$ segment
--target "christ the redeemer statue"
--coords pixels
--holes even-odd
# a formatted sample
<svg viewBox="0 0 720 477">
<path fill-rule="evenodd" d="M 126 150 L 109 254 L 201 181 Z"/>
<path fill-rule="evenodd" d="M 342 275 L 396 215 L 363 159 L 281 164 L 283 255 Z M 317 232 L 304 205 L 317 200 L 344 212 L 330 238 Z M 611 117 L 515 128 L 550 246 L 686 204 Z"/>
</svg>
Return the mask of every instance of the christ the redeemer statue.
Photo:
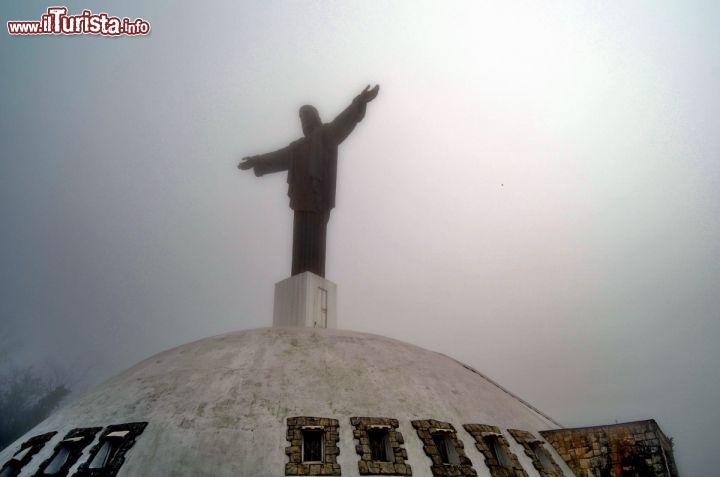
<svg viewBox="0 0 720 477">
<path fill-rule="evenodd" d="M 379 89 L 379 84 L 373 88 L 367 87 L 353 100 L 351 104 L 330 123 L 323 124 L 316 108 L 309 105 L 301 106 L 299 113 L 304 136 L 275 152 L 243 158 L 238 167 L 243 170 L 253 168 L 256 176 L 287 170 L 288 194 L 290 198 L 290 207 L 294 212 L 292 276 L 308 271 L 324 278 L 325 272 L 326 233 L 330 212 L 335 205 L 338 145 L 352 132 L 357 123 L 363 119 L 367 104 L 377 96 Z"/>
</svg>

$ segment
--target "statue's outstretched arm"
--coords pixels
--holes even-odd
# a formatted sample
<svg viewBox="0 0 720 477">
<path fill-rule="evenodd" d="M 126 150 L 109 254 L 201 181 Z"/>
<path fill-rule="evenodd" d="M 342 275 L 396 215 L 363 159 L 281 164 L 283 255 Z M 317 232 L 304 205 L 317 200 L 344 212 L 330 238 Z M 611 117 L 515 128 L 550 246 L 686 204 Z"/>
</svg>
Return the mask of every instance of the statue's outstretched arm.
<svg viewBox="0 0 720 477">
<path fill-rule="evenodd" d="M 256 176 L 261 176 L 265 174 L 283 171 L 289 169 L 292 159 L 292 148 L 289 146 L 279 150 L 269 153 L 259 155 L 244 157 L 238 165 L 238 168 L 242 170 L 253 168 Z"/>
<path fill-rule="evenodd" d="M 369 84 L 359 95 L 354 98 L 350 106 L 338 115 L 332 122 L 327 124 L 326 129 L 326 139 L 333 143 L 338 144 L 345 140 L 353 130 L 357 123 L 363 119 L 366 111 L 367 104 L 375 98 L 379 91 L 379 84 L 370 90 Z"/>
</svg>

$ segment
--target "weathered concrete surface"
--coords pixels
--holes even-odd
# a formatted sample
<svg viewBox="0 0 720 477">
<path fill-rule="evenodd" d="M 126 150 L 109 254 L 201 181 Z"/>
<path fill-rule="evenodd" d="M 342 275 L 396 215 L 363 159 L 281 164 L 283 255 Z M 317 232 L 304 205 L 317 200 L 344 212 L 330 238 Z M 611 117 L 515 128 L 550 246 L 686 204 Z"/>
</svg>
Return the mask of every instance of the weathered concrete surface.
<svg viewBox="0 0 720 477">
<path fill-rule="evenodd" d="M 310 272 L 305 272 L 290 277 L 275 284 L 274 295 L 273 326 L 297 326 L 315 328 L 337 328 L 337 285 L 331 281 Z M 322 297 L 323 290 L 325 295 L 324 301 Z"/>
<path fill-rule="evenodd" d="M 32 475 L 38 464 L 48 457 L 57 441 L 72 428 L 108 425 L 134 421 L 150 422 L 129 453 L 118 476 L 282 476 L 287 461 L 286 418 L 292 416 L 316 416 L 339 420 L 339 457 L 343 476 L 359 476 L 358 461 L 350 416 L 374 416 L 398 419 L 414 477 L 430 476 L 430 462 L 410 421 L 417 419 L 435 419 L 453 424 L 478 475 L 490 475 L 471 437 L 461 426 L 468 423 L 485 423 L 497 426 L 506 434 L 514 452 L 530 476 L 538 475 L 521 448 L 507 433 L 507 428 L 527 430 L 540 437 L 538 430 L 555 429 L 558 425 L 476 372 L 443 355 L 380 336 L 338 330 L 299 328 L 265 328 L 210 337 L 163 352 L 142 362 L 57 412 L 0 454 L 1 466 L 26 438 L 49 431 L 58 432 L 20 475 Z M 69 475 L 88 457 L 88 447 Z M 572 475 L 563 462 L 565 475 Z M 558 463 L 563 459 L 553 454 Z"/>
</svg>

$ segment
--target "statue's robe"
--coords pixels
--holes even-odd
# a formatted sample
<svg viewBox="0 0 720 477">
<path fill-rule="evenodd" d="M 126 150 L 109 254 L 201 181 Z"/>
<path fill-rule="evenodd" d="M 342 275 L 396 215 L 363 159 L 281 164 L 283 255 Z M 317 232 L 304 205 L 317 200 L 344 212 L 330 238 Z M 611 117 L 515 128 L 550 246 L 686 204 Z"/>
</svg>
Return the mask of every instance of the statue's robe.
<svg viewBox="0 0 720 477">
<path fill-rule="evenodd" d="M 325 272 L 326 234 L 330 211 L 335 205 L 337 170 L 337 154 L 338 146 L 352 131 L 365 115 L 366 103 L 356 98 L 351 105 L 342 112 L 331 122 L 318 126 L 307 136 L 293 142 L 284 148 L 274 152 L 253 157 L 255 176 L 287 170 L 288 193 L 290 200 L 290 207 L 294 213 L 292 276 L 308 270 L 324 278 Z"/>
</svg>

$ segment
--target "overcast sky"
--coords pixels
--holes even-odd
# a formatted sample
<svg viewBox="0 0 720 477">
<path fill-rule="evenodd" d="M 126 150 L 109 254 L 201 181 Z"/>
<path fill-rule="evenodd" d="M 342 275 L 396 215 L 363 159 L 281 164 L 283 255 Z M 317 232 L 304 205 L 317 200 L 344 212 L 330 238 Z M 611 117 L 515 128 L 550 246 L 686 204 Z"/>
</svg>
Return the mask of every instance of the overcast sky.
<svg viewBox="0 0 720 477">
<path fill-rule="evenodd" d="M 92 11 L 148 20 L 153 31 L 146 37 L 53 36 L 23 37 L 0 34 L 0 342 L 4 366 L 30 366 L 66 377 L 77 389 L 90 386 L 161 350 L 209 335 L 271 325 L 273 284 L 289 276 L 292 220 L 284 173 L 259 178 L 235 168 L 240 157 L 274 150 L 301 136 L 297 107 L 311 102 L 328 122 L 369 83 L 382 85 L 364 120 L 340 148 L 337 206 L 329 224 L 327 277 L 339 285 L 339 327 L 389 336 L 448 354 L 483 372 L 568 427 L 654 418 L 676 443 L 676 458 L 682 475 L 712 475 L 715 465 L 720 377 L 720 5 L 716 0 L 598 2 L 213 2 L 210 10 L 195 2 L 65 2 L 70 14 Z M 52 3 L 3 1 L 2 20 L 37 20 Z"/>
</svg>

